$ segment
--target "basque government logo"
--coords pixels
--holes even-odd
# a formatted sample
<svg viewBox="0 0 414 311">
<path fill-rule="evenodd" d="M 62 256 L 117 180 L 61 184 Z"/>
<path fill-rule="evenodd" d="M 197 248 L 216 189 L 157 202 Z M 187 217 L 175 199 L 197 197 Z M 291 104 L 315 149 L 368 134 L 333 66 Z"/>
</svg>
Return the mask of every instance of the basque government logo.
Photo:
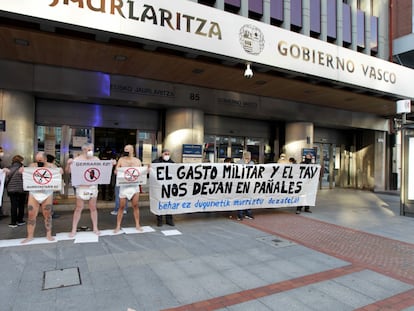
<svg viewBox="0 0 414 311">
<path fill-rule="evenodd" d="M 240 29 L 239 34 L 239 40 L 241 45 L 246 52 L 250 54 L 257 55 L 261 53 L 263 51 L 265 42 L 263 34 L 261 30 L 255 26 L 251 25 L 245 25 Z"/>
</svg>

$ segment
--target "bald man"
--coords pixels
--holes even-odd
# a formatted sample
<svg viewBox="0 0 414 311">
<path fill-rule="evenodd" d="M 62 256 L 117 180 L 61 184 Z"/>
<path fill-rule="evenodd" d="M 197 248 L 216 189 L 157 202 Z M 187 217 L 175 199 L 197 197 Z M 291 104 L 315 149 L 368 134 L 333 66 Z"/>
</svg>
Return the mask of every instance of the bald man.
<svg viewBox="0 0 414 311">
<path fill-rule="evenodd" d="M 123 213 L 128 199 L 132 201 L 133 214 L 135 221 L 136 229 L 139 231 L 143 231 L 140 225 L 139 216 L 139 207 L 138 205 L 140 189 L 139 185 L 121 185 L 119 192 L 120 206 L 117 215 L 117 224 L 114 233 L 118 233 L 121 229 L 121 225 L 123 217 Z M 119 168 L 124 167 L 138 167 L 142 166 L 142 162 L 134 156 L 134 149 L 132 145 L 126 145 L 124 148 L 124 154 L 118 161 L 115 171 L 116 174 Z"/>
<path fill-rule="evenodd" d="M 34 239 L 34 233 L 36 225 L 36 220 L 40 207 L 42 210 L 42 214 L 43 214 L 47 240 L 52 241 L 55 239 L 52 236 L 52 214 L 53 194 L 53 190 L 40 190 L 36 191 L 30 191 L 28 201 L 28 210 L 27 233 L 27 237 L 21 243 L 26 243 Z M 31 167 L 37 167 L 56 168 L 56 165 L 47 162 L 46 154 L 43 152 L 38 152 L 35 157 L 35 162 L 29 165 Z M 23 172 L 25 168 L 21 168 L 21 172 Z"/>
<path fill-rule="evenodd" d="M 95 234 L 99 235 L 100 233 L 98 226 L 97 198 L 98 194 L 98 185 L 80 185 L 76 187 L 76 205 L 73 216 L 72 227 L 69 237 L 74 237 L 77 232 L 77 228 L 81 215 L 82 211 L 84 207 L 84 202 L 87 201 L 90 212 L 90 215 L 92 223 L 92 229 Z M 69 159 L 67 163 L 66 170 L 67 174 L 71 172 L 71 166 L 74 161 L 101 161 L 98 157 L 94 156 L 94 145 L 91 143 L 87 143 L 82 146 L 82 153 L 74 159 Z"/>
</svg>

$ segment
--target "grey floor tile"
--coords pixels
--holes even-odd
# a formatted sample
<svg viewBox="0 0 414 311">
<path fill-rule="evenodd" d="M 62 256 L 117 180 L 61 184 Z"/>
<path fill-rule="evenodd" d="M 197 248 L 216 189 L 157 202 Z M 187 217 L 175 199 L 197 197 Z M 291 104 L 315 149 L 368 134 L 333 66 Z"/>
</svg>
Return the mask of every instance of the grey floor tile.
<svg viewBox="0 0 414 311">
<path fill-rule="evenodd" d="M 354 273 L 337 278 L 332 281 L 334 281 L 350 288 L 374 299 L 375 300 L 381 300 L 397 294 L 414 288 L 414 286 L 410 285 L 377 273 L 369 270 L 365 270 L 363 271 Z"/>
<path fill-rule="evenodd" d="M 248 269 L 236 266 L 230 269 L 224 270 L 220 273 L 225 277 L 230 280 L 243 290 L 245 290 L 263 286 L 269 284 L 267 282 L 253 273 Z"/>
<path fill-rule="evenodd" d="M 173 280 L 170 279 L 164 282 L 164 284 L 172 293 L 180 304 L 188 304 L 199 301 L 213 298 L 202 286 L 202 285 L 198 283 L 196 279 L 187 277 L 181 277 L 181 278 Z"/>
<path fill-rule="evenodd" d="M 371 298 L 361 293 L 346 286 L 340 285 L 342 284 L 337 283 L 333 280 L 334 281 L 327 281 L 318 283 L 311 285 L 311 288 L 320 291 L 324 293 L 332 299 L 339 301 L 340 303 L 348 305 L 354 308 L 358 308 L 372 303 L 375 301 Z"/>
</svg>

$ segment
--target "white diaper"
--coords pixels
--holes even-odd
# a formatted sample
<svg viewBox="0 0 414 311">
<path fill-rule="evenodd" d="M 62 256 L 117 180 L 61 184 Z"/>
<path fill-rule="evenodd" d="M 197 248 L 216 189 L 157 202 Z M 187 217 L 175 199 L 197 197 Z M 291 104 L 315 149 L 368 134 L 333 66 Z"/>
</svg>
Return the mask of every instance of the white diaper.
<svg viewBox="0 0 414 311">
<path fill-rule="evenodd" d="M 119 198 L 126 198 L 129 200 L 133 199 L 132 198 L 135 194 L 140 192 L 140 190 L 139 185 L 131 186 L 122 185 L 124 186 L 120 186 Z"/>
<path fill-rule="evenodd" d="M 96 185 L 93 185 L 89 186 L 80 186 L 76 187 L 76 196 L 81 199 L 84 200 L 89 200 L 92 198 L 96 198 L 98 195 L 98 188 Z"/>
<path fill-rule="evenodd" d="M 40 204 L 46 200 L 49 196 L 53 195 L 53 191 L 47 190 L 43 191 L 39 190 L 40 191 L 31 191 L 30 193 L 39 204 Z"/>
</svg>

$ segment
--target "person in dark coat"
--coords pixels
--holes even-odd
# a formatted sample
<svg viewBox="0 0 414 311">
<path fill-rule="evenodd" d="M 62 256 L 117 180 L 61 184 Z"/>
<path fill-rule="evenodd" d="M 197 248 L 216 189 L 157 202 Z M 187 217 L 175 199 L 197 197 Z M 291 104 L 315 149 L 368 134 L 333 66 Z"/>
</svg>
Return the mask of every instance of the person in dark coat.
<svg viewBox="0 0 414 311">
<path fill-rule="evenodd" d="M 24 158 L 19 155 L 15 155 L 12 159 L 12 163 L 5 172 L 7 172 L 6 183 L 5 183 L 8 194 L 10 198 L 11 208 L 11 222 L 9 225 L 10 228 L 15 228 L 19 226 L 26 224 L 24 220 L 25 206 L 27 199 L 27 193 L 23 189 L 23 179 L 22 174 L 20 168 L 23 167 L 23 162 Z"/>
<path fill-rule="evenodd" d="M 4 167 L 2 159 L 4 156 L 4 152 L 3 147 L 0 146 L 0 169 L 3 169 Z M 0 205 L 0 219 L 7 217 L 3 212 L 3 205 L 1 200 Z M 3 199 L 3 197 L 0 198 L 2 201 Z"/>
<path fill-rule="evenodd" d="M 170 159 L 170 150 L 165 148 L 164 148 L 160 157 L 152 161 L 152 163 L 176 163 Z M 165 215 L 166 223 L 167 224 L 171 226 L 174 226 L 173 216 L 171 215 Z M 162 215 L 157 215 L 157 226 L 162 226 L 163 222 Z"/>
<path fill-rule="evenodd" d="M 301 162 L 301 164 L 312 164 L 312 155 L 309 153 L 307 153 L 305 157 L 304 161 Z M 298 206 L 296 210 L 296 214 L 300 214 L 302 210 L 303 206 Z M 309 206 L 304 206 L 304 212 L 311 213 L 312 213 Z"/>
</svg>

